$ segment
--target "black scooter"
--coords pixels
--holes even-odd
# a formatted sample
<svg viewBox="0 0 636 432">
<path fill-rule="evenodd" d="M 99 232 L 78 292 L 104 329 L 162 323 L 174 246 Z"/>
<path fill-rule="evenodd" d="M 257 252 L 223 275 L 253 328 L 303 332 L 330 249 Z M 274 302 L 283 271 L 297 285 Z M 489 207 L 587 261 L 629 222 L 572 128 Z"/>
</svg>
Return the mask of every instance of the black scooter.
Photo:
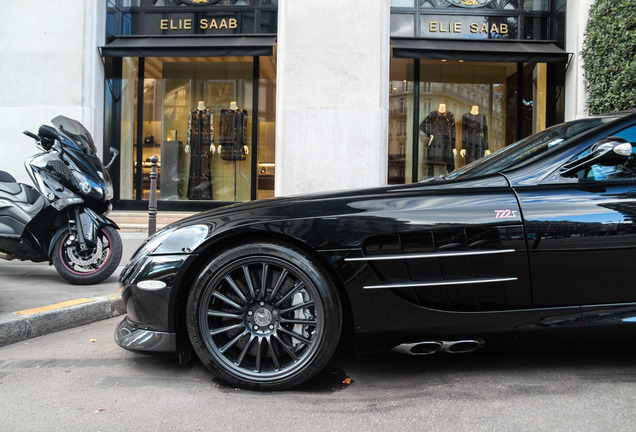
<svg viewBox="0 0 636 432">
<path fill-rule="evenodd" d="M 37 145 L 43 151 L 25 160 L 26 169 L 36 188 L 17 182 L 13 176 L 4 171 L 0 171 L 0 258 L 26 260 L 37 262 L 49 261 L 63 278 L 74 284 L 96 284 L 110 276 L 116 269 L 122 257 L 122 242 L 115 223 L 106 217 L 111 208 L 110 201 L 113 197 L 113 185 L 107 170 L 117 155 L 116 151 L 109 165 L 105 167 L 99 158 L 91 135 L 79 122 L 60 115 L 52 120 L 53 127 L 45 125 L 40 127 L 37 135 L 27 131 L 23 132 L 35 140 Z"/>
</svg>

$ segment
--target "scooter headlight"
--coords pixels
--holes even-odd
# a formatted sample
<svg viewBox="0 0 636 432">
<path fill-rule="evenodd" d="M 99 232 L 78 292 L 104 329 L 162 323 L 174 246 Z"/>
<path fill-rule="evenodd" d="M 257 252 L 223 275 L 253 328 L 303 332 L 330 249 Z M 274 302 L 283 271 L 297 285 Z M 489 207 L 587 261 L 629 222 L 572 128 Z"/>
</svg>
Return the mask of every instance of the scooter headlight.
<svg viewBox="0 0 636 432">
<path fill-rule="evenodd" d="M 80 184 L 81 189 L 83 193 L 88 194 L 90 193 L 92 189 L 91 185 L 87 182 L 85 182 Z"/>
<path fill-rule="evenodd" d="M 101 187 L 95 184 L 78 171 L 72 170 L 72 174 L 76 185 L 81 192 L 86 195 L 93 198 L 100 199 L 104 196 L 104 192 Z"/>
</svg>

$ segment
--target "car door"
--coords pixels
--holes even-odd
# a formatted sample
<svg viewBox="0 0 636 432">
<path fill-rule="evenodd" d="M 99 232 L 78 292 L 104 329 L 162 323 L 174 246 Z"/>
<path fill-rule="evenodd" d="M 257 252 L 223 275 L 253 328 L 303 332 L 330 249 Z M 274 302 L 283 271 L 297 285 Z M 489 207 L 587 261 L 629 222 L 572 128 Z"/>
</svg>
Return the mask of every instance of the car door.
<svg viewBox="0 0 636 432">
<path fill-rule="evenodd" d="M 559 181 L 552 176 L 535 188 L 516 189 L 525 221 L 532 285 L 532 304 L 538 307 L 551 307 L 573 305 L 592 305 L 636 302 L 636 282 L 632 272 L 636 259 L 636 125 L 611 135 L 624 138 L 632 144 L 632 154 L 627 161 L 610 167 L 596 165 L 580 174 L 570 183 Z M 578 156 L 585 156 L 589 151 L 589 147 Z"/>
</svg>

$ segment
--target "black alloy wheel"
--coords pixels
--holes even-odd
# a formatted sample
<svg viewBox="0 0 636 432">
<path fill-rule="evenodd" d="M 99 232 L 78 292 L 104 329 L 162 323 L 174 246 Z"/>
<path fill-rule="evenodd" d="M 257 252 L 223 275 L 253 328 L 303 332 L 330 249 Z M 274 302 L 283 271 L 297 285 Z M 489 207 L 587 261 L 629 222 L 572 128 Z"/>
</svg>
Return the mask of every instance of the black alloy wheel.
<svg viewBox="0 0 636 432">
<path fill-rule="evenodd" d="M 262 390 L 279 390 L 292 387 L 306 381 L 322 369 L 330 359 L 338 342 L 342 318 L 340 300 L 331 280 L 312 258 L 287 245 L 276 243 L 245 243 L 225 250 L 211 260 L 199 276 L 189 296 L 187 304 L 187 319 L 188 331 L 195 350 L 206 367 L 227 382 L 240 387 Z"/>
</svg>

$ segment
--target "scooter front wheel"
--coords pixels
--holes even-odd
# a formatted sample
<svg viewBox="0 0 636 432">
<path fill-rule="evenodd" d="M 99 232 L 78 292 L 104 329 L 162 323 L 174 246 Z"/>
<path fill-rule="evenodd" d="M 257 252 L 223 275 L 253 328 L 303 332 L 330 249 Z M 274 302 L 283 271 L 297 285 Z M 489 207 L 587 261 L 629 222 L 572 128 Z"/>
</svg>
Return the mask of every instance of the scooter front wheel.
<svg viewBox="0 0 636 432">
<path fill-rule="evenodd" d="M 121 260 L 123 247 L 121 239 L 117 231 L 112 226 L 103 226 L 98 230 L 94 247 L 88 247 L 82 250 L 79 243 L 70 232 L 67 232 L 58 239 L 53 252 L 52 262 L 60 275 L 70 283 L 80 285 L 96 284 L 106 279 L 115 271 Z"/>
</svg>

